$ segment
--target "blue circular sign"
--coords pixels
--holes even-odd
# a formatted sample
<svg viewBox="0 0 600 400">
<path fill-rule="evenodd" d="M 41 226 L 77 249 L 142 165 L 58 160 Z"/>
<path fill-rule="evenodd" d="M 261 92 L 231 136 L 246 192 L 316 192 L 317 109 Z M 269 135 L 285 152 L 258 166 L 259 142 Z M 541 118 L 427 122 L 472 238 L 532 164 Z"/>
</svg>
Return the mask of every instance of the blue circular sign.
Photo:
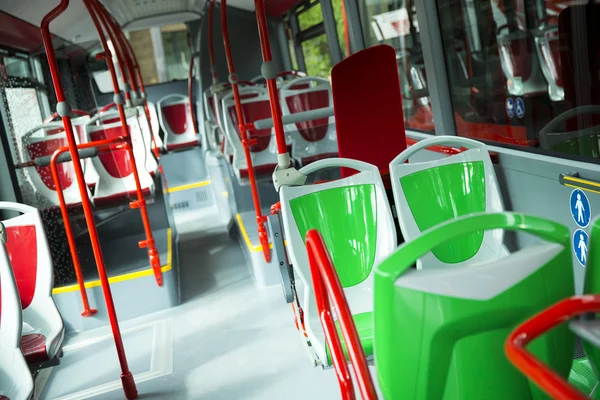
<svg viewBox="0 0 600 400">
<path fill-rule="evenodd" d="M 518 118 L 523 118 L 523 117 L 525 113 L 525 105 L 523 99 L 520 97 L 518 97 L 515 102 L 515 111 Z"/>
<path fill-rule="evenodd" d="M 573 235 L 573 250 L 580 264 L 585 267 L 587 259 L 589 238 L 586 232 L 581 229 L 577 229 Z"/>
<path fill-rule="evenodd" d="M 586 195 L 581 189 L 576 189 L 571 192 L 570 198 L 570 207 L 572 216 L 574 220 L 579 227 L 584 228 L 588 226 L 591 220 L 591 206 L 589 201 Z"/>
<path fill-rule="evenodd" d="M 513 98 L 509 97 L 508 99 L 507 97 L 505 108 L 506 106 L 506 112 L 509 118 L 513 118 L 515 114 L 515 111 L 514 102 Z"/>
</svg>

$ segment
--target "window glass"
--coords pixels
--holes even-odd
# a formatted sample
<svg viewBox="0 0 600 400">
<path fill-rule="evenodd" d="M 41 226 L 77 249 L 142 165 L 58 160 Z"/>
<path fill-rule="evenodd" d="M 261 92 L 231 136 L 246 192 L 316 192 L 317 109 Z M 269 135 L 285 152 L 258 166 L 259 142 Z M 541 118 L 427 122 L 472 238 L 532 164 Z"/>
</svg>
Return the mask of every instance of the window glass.
<svg viewBox="0 0 600 400">
<path fill-rule="evenodd" d="M 171 24 L 158 27 L 127 32 L 128 39 L 137 58 L 144 85 L 149 85 L 167 82 L 174 80 L 180 80 L 187 79 L 189 70 L 190 52 L 187 40 L 187 28 L 185 24 Z M 94 76 L 99 90 L 103 93 L 112 92 L 112 84 L 106 67 L 103 63 L 101 68 L 95 68 Z M 112 62 L 118 63 L 115 57 Z M 119 68 L 115 70 L 119 75 Z"/>
<path fill-rule="evenodd" d="M 456 127 L 458 135 L 501 142 L 528 148 L 540 148 L 557 154 L 564 153 L 576 156 L 600 158 L 599 144 L 600 106 L 600 44 L 597 39 L 600 33 L 600 4 L 582 4 L 578 1 L 502 0 L 437 0 L 438 9 Z"/>
<path fill-rule="evenodd" d="M 403 99 L 403 109 L 406 128 L 430 132 L 434 132 L 434 125 L 424 64 L 415 7 L 413 0 L 368 0 L 360 3 L 360 14 L 363 33 L 367 46 L 374 46 L 380 44 L 386 44 L 395 48 L 399 72 L 400 82 Z"/>
<path fill-rule="evenodd" d="M 320 3 L 317 3 L 304 11 L 301 10 L 298 15 L 298 19 L 299 27 L 300 31 L 304 31 L 318 24 L 323 22 L 322 12 Z"/>
<path fill-rule="evenodd" d="M 323 25 L 323 18 L 320 4 L 318 2 L 308 8 L 300 9 L 298 16 L 298 21 L 300 32 L 299 36 L 305 36 L 307 32 L 311 33 L 308 38 L 301 41 L 301 46 L 307 74 L 311 76 L 329 77 L 333 65 L 331 59 L 329 46 Z"/>
<path fill-rule="evenodd" d="M 294 40 L 293 42 L 293 37 L 290 26 L 289 25 L 289 21 L 285 21 L 285 29 L 287 40 L 288 47 L 290 56 L 291 66 L 292 69 L 298 71 L 299 69 L 298 63 L 295 51 Z"/>
<path fill-rule="evenodd" d="M 3 56 L 3 63 L 7 76 L 12 77 L 30 78 L 29 66 L 27 59 L 17 57 Z"/>
<path fill-rule="evenodd" d="M 187 79 L 189 71 L 190 51 L 187 40 L 187 28 L 185 24 L 174 24 L 161 27 L 161 34 L 166 65 L 167 80 L 174 80 Z"/>
<path fill-rule="evenodd" d="M 332 67 L 332 63 L 329 51 L 329 47 L 326 35 L 321 35 L 311 39 L 307 40 L 301 43 L 306 67 L 306 74 L 312 76 L 329 77 Z"/>
</svg>

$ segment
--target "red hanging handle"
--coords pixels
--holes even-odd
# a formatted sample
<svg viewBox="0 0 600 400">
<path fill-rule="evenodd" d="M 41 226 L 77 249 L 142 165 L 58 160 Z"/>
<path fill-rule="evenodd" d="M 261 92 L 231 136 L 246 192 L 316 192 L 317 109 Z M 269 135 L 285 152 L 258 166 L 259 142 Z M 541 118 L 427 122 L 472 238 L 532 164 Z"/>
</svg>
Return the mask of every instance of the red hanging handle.
<svg viewBox="0 0 600 400">
<path fill-rule="evenodd" d="M 190 108 L 190 115 L 195 134 L 199 133 L 197 121 L 196 116 L 196 109 L 195 104 L 193 100 L 193 83 L 194 61 L 195 57 L 194 50 L 193 45 L 192 47 L 189 31 L 187 35 L 187 40 L 190 51 L 191 57 L 190 55 L 190 60 L 188 76 L 188 96 Z"/>
<path fill-rule="evenodd" d="M 558 400 L 583 400 L 588 399 L 585 395 L 569 384 L 567 380 L 551 369 L 531 353 L 527 351 L 526 346 L 535 339 L 556 326 L 582 314 L 600 312 L 600 295 L 584 295 L 570 297 L 551 306 L 521 324 L 510 334 L 505 344 L 505 351 L 508 358 L 521 372 L 534 382 L 552 398 Z"/>
</svg>

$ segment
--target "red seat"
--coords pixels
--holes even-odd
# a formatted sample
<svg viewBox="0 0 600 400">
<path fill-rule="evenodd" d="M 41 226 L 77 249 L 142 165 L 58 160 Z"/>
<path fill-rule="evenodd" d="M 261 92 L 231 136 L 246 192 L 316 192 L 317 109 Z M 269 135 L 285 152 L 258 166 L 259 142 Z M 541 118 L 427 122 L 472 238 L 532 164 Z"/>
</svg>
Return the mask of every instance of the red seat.
<svg viewBox="0 0 600 400">
<path fill-rule="evenodd" d="M 30 334 L 22 336 L 20 346 L 23 354 L 28 364 L 33 365 L 45 362 L 49 360 L 46 347 L 46 337 L 41 334 Z"/>
</svg>

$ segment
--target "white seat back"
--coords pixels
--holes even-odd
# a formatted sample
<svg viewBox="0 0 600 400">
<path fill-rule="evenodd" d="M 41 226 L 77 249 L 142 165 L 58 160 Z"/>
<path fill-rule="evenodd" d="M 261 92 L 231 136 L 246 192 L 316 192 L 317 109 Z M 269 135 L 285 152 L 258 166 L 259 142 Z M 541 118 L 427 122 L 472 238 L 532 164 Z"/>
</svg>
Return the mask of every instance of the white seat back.
<svg viewBox="0 0 600 400">
<path fill-rule="evenodd" d="M 24 335 L 32 334 L 44 336 L 46 356 L 48 360 L 56 357 L 62 346 L 64 335 L 64 324 L 52 297 L 53 281 L 53 266 L 45 231 L 39 211 L 33 207 L 17 203 L 5 202 L 0 202 L 0 210 L 15 211 L 22 215 L 2 221 L 6 228 L 7 240 L 6 247 L 10 258 L 18 289 L 23 313 L 23 319 L 26 324 L 33 328 L 33 332 L 23 332 Z"/>
<path fill-rule="evenodd" d="M 190 113 L 190 103 L 188 97 L 181 94 L 171 94 L 162 98 L 157 104 L 159 120 L 165 137 L 164 144 L 166 152 L 180 148 L 194 146 L 198 144 L 198 139 L 195 133 Z"/>
<path fill-rule="evenodd" d="M 285 131 L 292 144 L 292 158 L 296 159 L 303 165 L 322 158 L 336 157 L 338 152 L 337 140 L 334 116 L 285 125 Z M 288 81 L 280 87 L 279 92 L 281 103 L 282 115 L 287 115 L 319 109 L 333 107 L 333 100 L 331 86 L 327 79 L 316 77 L 305 77 Z"/>
<path fill-rule="evenodd" d="M 396 246 L 396 234 L 393 219 L 379 171 L 376 166 L 355 160 L 336 158 L 330 158 L 317 161 L 300 169 L 300 173 L 307 175 L 326 168 L 337 167 L 345 167 L 355 169 L 358 173 L 349 177 L 325 183 L 301 186 L 281 186 L 280 191 L 281 217 L 286 236 L 289 261 L 293 266 L 299 302 L 304 311 L 305 328 L 320 360 L 327 360 L 325 344 L 313 292 L 313 286 L 305 241 L 306 232 L 313 228 L 318 229 L 324 239 L 335 266 L 353 315 L 372 312 L 373 308 L 373 274 L 375 265 L 390 255 Z"/>
<path fill-rule="evenodd" d="M 504 208 L 493 166 L 487 148 L 483 143 L 466 138 L 437 136 L 420 141 L 406 149 L 390 163 L 390 172 L 395 202 L 401 229 L 405 240 L 410 241 L 421 235 L 423 231 L 447 220 L 477 212 L 503 212 Z M 434 250 L 418 261 L 417 267 L 435 267 L 466 262 L 470 263 L 490 261 L 508 253 L 503 245 L 503 230 L 491 230 L 456 239 Z M 425 162 L 406 162 L 419 151 L 435 145 L 463 147 L 467 150 L 448 157 Z"/>
<path fill-rule="evenodd" d="M 32 394 L 34 387 L 33 379 L 20 348 L 20 344 L 22 328 L 22 314 L 18 291 L 5 243 L 6 237 L 4 226 L 0 222 L 0 397 L 4 396 L 10 399 L 27 399 Z"/>
</svg>

